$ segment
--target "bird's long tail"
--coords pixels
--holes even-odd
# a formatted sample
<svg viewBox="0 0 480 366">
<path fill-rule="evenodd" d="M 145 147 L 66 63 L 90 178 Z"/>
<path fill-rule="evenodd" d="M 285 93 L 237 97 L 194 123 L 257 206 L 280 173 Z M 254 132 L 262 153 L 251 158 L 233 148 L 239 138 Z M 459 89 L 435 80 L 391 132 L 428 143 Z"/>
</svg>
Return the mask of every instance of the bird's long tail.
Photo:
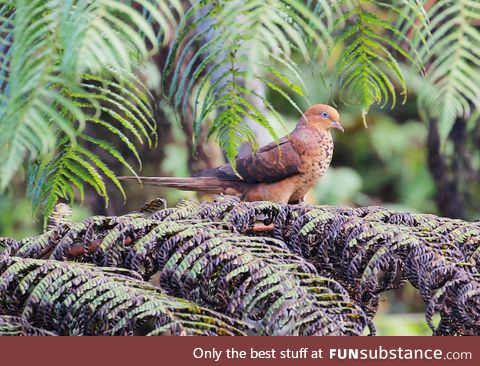
<svg viewBox="0 0 480 366">
<path fill-rule="evenodd" d="M 199 191 L 214 194 L 226 193 L 229 188 L 231 188 L 227 181 L 223 181 L 213 177 L 144 177 L 126 176 L 122 176 L 117 179 L 124 180 L 136 180 L 148 185 L 152 185 L 166 187 L 170 187 L 188 191 Z"/>
</svg>

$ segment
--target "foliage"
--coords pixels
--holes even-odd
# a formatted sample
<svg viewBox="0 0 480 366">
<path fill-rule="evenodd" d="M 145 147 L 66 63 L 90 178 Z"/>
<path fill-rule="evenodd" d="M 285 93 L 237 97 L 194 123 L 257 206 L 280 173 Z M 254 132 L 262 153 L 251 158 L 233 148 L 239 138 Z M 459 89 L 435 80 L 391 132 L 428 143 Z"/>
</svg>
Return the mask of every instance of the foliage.
<svg viewBox="0 0 480 366">
<path fill-rule="evenodd" d="M 402 67 L 405 62 L 420 80 L 422 93 L 420 108 L 431 117 L 438 118 L 441 138 L 444 143 L 455 119 L 466 117 L 477 100 L 479 79 L 478 30 L 475 25 L 479 18 L 479 0 L 438 0 L 432 6 L 421 0 L 397 0 L 390 2 L 367 0 L 258 0 L 184 1 L 174 0 L 102 1 L 72 0 L 66 1 L 24 0 L 20 1 L 2 0 L 0 4 L 0 30 L 3 40 L 0 49 L 0 120 L 2 131 L 0 138 L 0 190 L 4 191 L 27 161 L 28 195 L 34 206 L 42 208 L 47 217 L 59 199 L 83 198 L 86 187 L 91 187 L 108 203 L 109 184 L 124 192 L 111 161 L 134 172 L 128 155 L 140 160 L 138 145 L 156 143 L 153 107 L 169 101 L 191 127 L 196 144 L 201 144 L 204 135 L 215 137 L 232 162 L 243 142 L 256 146 L 256 134 L 251 123 L 256 123 L 276 138 L 279 133 L 273 126 L 284 123 L 277 108 L 260 88 L 266 88 L 300 111 L 296 96 L 310 104 L 305 74 L 299 63 L 308 64 L 316 74 L 315 80 L 329 90 L 330 101 L 359 106 L 364 115 L 376 104 L 383 107 L 405 98 L 409 82 Z M 146 89 L 150 76 L 144 63 L 153 55 L 164 58 L 161 82 L 163 90 L 156 90 L 155 100 Z"/>
<path fill-rule="evenodd" d="M 406 85 L 398 61 L 392 56 L 392 52 L 396 52 L 408 60 L 414 60 L 394 39 L 386 38 L 379 29 L 388 30 L 398 39 L 406 38 L 401 31 L 393 26 L 386 20 L 381 19 L 376 15 L 362 7 L 361 1 L 358 1 L 336 22 L 342 24 L 352 18 L 353 22 L 347 24 L 341 35 L 336 39 L 336 43 L 346 43 L 336 63 L 336 78 L 342 101 L 352 101 L 361 106 L 365 126 L 367 125 L 365 116 L 374 102 L 385 106 L 391 100 L 394 107 L 396 99 L 396 92 L 394 82 L 388 73 L 394 74 L 401 89 L 400 94 L 406 99 Z M 400 19 L 412 21 L 402 10 L 394 5 L 386 5 L 400 14 Z"/>
<path fill-rule="evenodd" d="M 319 47 L 326 48 L 325 44 L 330 38 L 325 27 L 306 6 L 296 0 L 240 1 L 231 1 L 208 2 L 196 1 L 182 19 L 171 47 L 164 71 L 164 78 L 167 96 L 171 99 L 176 108 L 187 114 L 190 98 L 194 100 L 193 127 L 196 140 L 200 139 L 203 121 L 216 110 L 215 120 L 210 129 L 209 135 L 215 135 L 220 144 L 224 148 L 228 159 L 233 162 L 241 143 L 246 142 L 256 145 L 255 133 L 244 121 L 247 117 L 268 130 L 273 137 L 277 137 L 276 132 L 252 100 L 257 100 L 278 119 L 280 117 L 265 97 L 259 94 L 251 85 L 256 81 L 264 84 L 274 91 L 279 93 L 294 105 L 293 101 L 277 84 L 281 84 L 291 91 L 303 96 L 304 92 L 299 82 L 290 80 L 272 61 L 292 70 L 301 81 L 292 58 L 293 51 L 298 49 L 304 58 L 310 58 L 304 37 L 311 37 Z M 316 33 L 319 28 L 326 40 Z"/>
<path fill-rule="evenodd" d="M 246 141 L 255 146 L 255 135 L 245 120 L 252 120 L 268 130 L 273 137 L 278 137 L 271 124 L 252 101 L 257 101 L 272 113 L 272 117 L 280 118 L 267 99 L 251 86 L 258 82 L 263 84 L 298 109 L 290 94 L 306 97 L 303 79 L 291 54 L 300 55 L 307 62 L 321 63 L 333 52 L 334 46 L 345 45 L 336 63 L 336 85 L 345 102 L 351 102 L 361 106 L 364 116 L 375 102 L 384 106 L 391 100 L 395 104 L 396 94 L 395 80 L 389 74 L 394 74 L 401 87 L 401 94 L 406 95 L 406 85 L 399 65 L 391 53 L 396 52 L 408 60 L 414 60 L 396 41 L 406 37 L 402 28 L 398 29 L 363 6 L 362 3 L 378 3 L 373 1 L 331 1 L 325 0 L 301 2 L 294 0 L 271 0 L 267 1 L 221 1 L 213 3 L 201 1 L 194 3 L 180 23 L 165 66 L 164 79 L 167 95 L 182 113 L 189 113 L 189 100 L 193 100 L 193 123 L 196 140 L 200 139 L 203 123 L 210 114 L 215 114 L 214 121 L 209 130 L 209 136 L 214 135 L 225 150 L 227 158 L 233 163 L 241 143 Z M 419 1 L 403 1 L 388 5 L 382 5 L 400 18 L 399 24 L 414 24 L 419 19 L 419 27 L 427 25 L 423 9 Z M 393 38 L 383 35 L 385 29 L 393 34 Z"/>
<path fill-rule="evenodd" d="M 117 218 L 95 217 L 69 227 L 58 227 L 62 232 L 50 232 L 34 239 L 20 242 L 18 246 L 10 245 L 11 254 L 20 257 L 49 257 L 53 259 L 92 262 L 98 265 L 130 268 L 147 280 L 159 272 L 160 287 L 172 295 L 185 298 L 229 316 L 256 325 L 257 334 L 362 334 L 367 321 L 362 311 L 349 301 L 348 293 L 334 281 L 314 275 L 316 271 L 301 258 L 288 251 L 284 243 L 271 239 L 258 239 L 246 237 L 225 229 L 226 223 L 194 222 L 195 215 L 190 216 L 195 206 L 189 205 L 175 210 L 169 209 L 160 211 L 148 219 L 135 214 Z M 92 237 L 86 240 L 87 233 L 91 233 Z"/>
<path fill-rule="evenodd" d="M 2 315 L 0 318 L 0 336 L 53 336 L 56 334 L 45 330 L 37 328 L 32 326 L 28 321 L 21 317 L 6 316 Z"/>
<path fill-rule="evenodd" d="M 2 259 L 2 278 L 0 282 L 0 290 L 2 301 L 0 308 L 3 313 L 15 314 L 23 321 L 59 335 L 131 335 L 137 332 L 152 335 L 243 335 L 242 329 L 248 329 L 247 325 L 203 308 L 184 300 L 173 298 L 139 280 L 137 274 L 117 269 L 102 269 L 80 264 L 9 257 Z M 11 327 L 19 321 L 14 318 L 11 320 L 3 318 Z"/>
<path fill-rule="evenodd" d="M 45 301 L 38 304 L 37 292 L 27 292 L 32 287 L 55 294 L 75 297 L 74 293 L 87 292 L 81 298 L 86 309 L 80 333 L 98 326 L 93 332 L 101 332 L 103 321 L 109 326 L 111 319 L 104 319 L 99 307 L 109 309 L 113 302 L 135 297 L 138 282 L 124 276 L 136 276 L 154 283 L 167 295 L 183 298 L 226 317 L 235 328 L 247 323 L 252 334 L 296 334 L 300 335 L 325 334 L 362 334 L 368 325 L 373 331 L 372 318 L 377 311 L 380 293 L 404 285 L 407 281 L 417 288 L 426 304 L 426 320 L 434 334 L 476 334 L 480 331 L 479 280 L 480 228 L 478 224 L 426 215 L 416 215 L 372 207 L 354 209 L 301 205 L 280 205 L 267 202 L 241 203 L 234 199 L 222 198 L 212 203 L 185 202 L 175 208 L 164 208 L 164 202 L 158 201 L 139 212 L 117 217 L 91 217 L 79 224 L 57 219 L 58 225 L 39 236 L 21 240 L 3 239 L 3 273 L 0 278 L 0 296 L 4 314 L 18 316 L 23 313 L 34 326 L 58 332 L 57 313 L 46 324 L 40 312 L 24 311 L 24 304 L 50 309 L 56 299 L 44 296 Z M 112 282 L 109 301 L 103 300 L 107 296 L 87 295 L 104 289 L 88 285 L 91 290 L 82 290 L 83 281 L 104 281 Z M 266 225 L 273 224 L 273 231 L 264 233 L 269 237 L 260 236 L 255 226 L 260 219 Z M 115 290 L 119 282 L 127 282 L 134 289 Z M 434 323 L 433 314 L 440 314 L 440 324 Z M 145 282 L 141 291 L 153 291 Z M 134 327 L 125 327 L 124 334 L 130 334 Z M 157 314 L 151 317 L 154 323 L 162 317 Z M 42 278 L 52 272 L 51 280 Z M 126 325 L 116 325 L 116 332 Z M 61 305 L 55 311 L 65 311 Z"/>
<path fill-rule="evenodd" d="M 476 25 L 480 19 L 480 2 L 475 0 L 464 0 L 460 1 L 446 0 L 438 0 L 428 11 L 431 26 L 433 33 L 420 48 L 419 52 L 428 66 L 428 71 L 426 76 L 429 87 L 424 88 L 421 101 L 427 109 L 430 116 L 439 119 L 440 140 L 445 141 L 453 126 L 455 119 L 460 118 L 466 118 L 471 114 L 472 106 L 479 107 L 478 96 L 480 92 L 480 52 L 480 31 Z M 413 43 L 420 44 L 417 38 L 426 36 L 425 31 L 423 29 L 414 35 Z"/>
<path fill-rule="evenodd" d="M 158 48 L 159 39 L 153 30 L 152 22 L 160 24 L 166 30 L 166 19 L 172 20 L 172 10 L 162 1 L 136 1 L 145 8 L 143 13 L 134 8 L 113 0 L 89 1 L 85 0 L 63 1 L 4 1 L 0 2 L 0 27 L 3 34 L 0 89 L 4 92 L 0 100 L 0 119 L 3 132 L 0 137 L 0 190 L 4 190 L 27 158 L 31 162 L 28 174 L 29 195 L 35 207 L 41 205 L 48 215 L 59 198 L 74 200 L 74 186 L 83 195 L 85 184 L 91 185 L 107 202 L 106 177 L 123 192 L 122 188 L 114 173 L 98 154 L 91 151 L 92 146 L 97 146 L 132 171 L 124 156 L 108 141 L 98 139 L 91 135 L 91 129 L 104 129 L 127 146 L 128 151 L 139 159 L 138 154 L 129 134 L 141 144 L 145 139 L 151 144 L 154 137 L 154 128 L 148 93 L 134 73 L 139 64 Z M 153 49 L 149 50 L 144 40 L 153 45 Z M 175 5 L 175 1 L 169 1 L 169 5 Z"/>
</svg>

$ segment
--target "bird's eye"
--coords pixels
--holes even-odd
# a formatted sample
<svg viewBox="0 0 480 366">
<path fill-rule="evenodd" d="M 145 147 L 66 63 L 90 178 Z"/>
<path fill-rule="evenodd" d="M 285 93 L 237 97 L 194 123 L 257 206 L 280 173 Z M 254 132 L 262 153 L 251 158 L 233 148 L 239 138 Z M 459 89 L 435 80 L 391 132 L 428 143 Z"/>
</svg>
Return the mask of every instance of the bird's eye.
<svg viewBox="0 0 480 366">
<path fill-rule="evenodd" d="M 328 118 L 328 113 L 326 112 L 322 112 L 321 115 L 323 118 Z"/>
</svg>

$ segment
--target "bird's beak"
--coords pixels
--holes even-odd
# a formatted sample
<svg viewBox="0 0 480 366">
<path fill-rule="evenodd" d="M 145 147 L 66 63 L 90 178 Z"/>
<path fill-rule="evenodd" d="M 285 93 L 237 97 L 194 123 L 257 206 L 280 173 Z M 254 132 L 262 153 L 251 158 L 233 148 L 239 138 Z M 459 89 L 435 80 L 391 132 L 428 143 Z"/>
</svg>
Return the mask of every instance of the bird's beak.
<svg viewBox="0 0 480 366">
<path fill-rule="evenodd" d="M 333 122 L 332 121 L 331 127 L 339 130 L 343 133 L 344 131 L 344 129 L 342 125 L 337 121 Z"/>
</svg>

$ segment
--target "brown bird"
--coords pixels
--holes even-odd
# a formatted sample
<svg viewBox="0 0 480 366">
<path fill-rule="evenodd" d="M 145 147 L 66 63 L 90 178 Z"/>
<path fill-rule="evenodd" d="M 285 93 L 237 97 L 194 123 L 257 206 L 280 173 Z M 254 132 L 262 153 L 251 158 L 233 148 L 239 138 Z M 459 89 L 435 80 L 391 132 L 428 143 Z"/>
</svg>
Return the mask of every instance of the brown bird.
<svg viewBox="0 0 480 366">
<path fill-rule="evenodd" d="M 139 177 L 146 184 L 168 187 L 174 187 L 181 190 L 199 191 L 214 194 L 222 194 L 236 196 L 245 201 L 258 201 L 265 200 L 283 203 L 295 203 L 302 202 L 309 189 L 322 177 L 329 166 L 332 158 L 334 145 L 330 131 L 333 128 L 344 131 L 339 121 L 339 114 L 332 106 L 317 104 L 309 108 L 300 119 L 296 127 L 290 134 L 260 148 L 253 154 L 236 159 L 236 166 L 239 177 L 229 163 L 225 164 L 213 169 L 204 170 L 191 177 L 180 178 L 172 177 Z M 139 179 L 135 176 L 120 177 L 120 179 Z"/>
</svg>

